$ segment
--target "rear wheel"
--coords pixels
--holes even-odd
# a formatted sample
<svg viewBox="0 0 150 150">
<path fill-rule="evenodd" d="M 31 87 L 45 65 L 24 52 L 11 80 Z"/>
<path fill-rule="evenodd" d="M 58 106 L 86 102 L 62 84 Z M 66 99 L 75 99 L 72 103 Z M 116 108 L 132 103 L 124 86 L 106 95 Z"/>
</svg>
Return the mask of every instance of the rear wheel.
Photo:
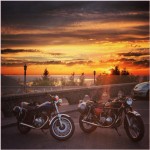
<svg viewBox="0 0 150 150">
<path fill-rule="evenodd" d="M 21 134 L 26 134 L 32 129 L 28 127 L 20 124 L 20 122 L 17 123 L 18 130 L 19 130 Z"/>
<path fill-rule="evenodd" d="M 146 100 L 149 100 L 149 90 L 146 95 Z"/>
<path fill-rule="evenodd" d="M 85 123 L 81 120 L 83 120 L 87 121 L 85 120 L 89 121 L 87 119 L 87 115 L 85 114 L 81 114 L 79 120 L 79 124 L 81 129 L 86 133 L 90 133 L 96 130 L 97 127 L 89 124 L 87 123 Z"/>
<path fill-rule="evenodd" d="M 132 139 L 132 141 L 136 142 L 141 140 L 143 138 L 144 134 L 144 124 L 142 118 L 140 116 L 136 116 L 132 114 L 129 114 L 131 115 L 127 115 L 129 116 L 129 120 L 131 125 L 129 127 L 128 121 L 127 123 L 127 119 L 126 118 L 124 123 L 125 125 L 125 129 L 127 134 L 130 139 Z"/>
</svg>

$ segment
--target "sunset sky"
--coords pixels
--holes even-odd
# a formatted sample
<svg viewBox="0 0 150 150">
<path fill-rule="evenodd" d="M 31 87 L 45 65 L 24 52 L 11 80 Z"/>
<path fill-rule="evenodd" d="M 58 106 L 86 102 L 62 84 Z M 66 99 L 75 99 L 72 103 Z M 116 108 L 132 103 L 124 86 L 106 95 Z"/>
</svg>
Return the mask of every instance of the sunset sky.
<svg viewBox="0 0 150 150">
<path fill-rule="evenodd" d="M 94 1 L 96 2 L 88 1 L 68 1 L 64 2 L 54 1 L 49 1 L 41 2 L 43 1 L 32 2 L 28 1 L 24 2 L 14 1 L 2 1 L 1 4 L 1 73 L 9 75 L 20 74 L 24 72 L 23 67 L 25 63 L 28 65 L 27 74 L 42 74 L 45 68 L 47 68 L 50 74 L 70 74 L 73 72 L 80 75 L 83 71 L 86 74 L 93 74 L 94 69 L 98 73 L 109 72 L 112 67 L 118 64 L 120 69 L 126 68 L 131 73 L 135 75 L 148 75 L 149 69 L 149 1 L 126 1 L 122 2 L 116 1 Z"/>
</svg>

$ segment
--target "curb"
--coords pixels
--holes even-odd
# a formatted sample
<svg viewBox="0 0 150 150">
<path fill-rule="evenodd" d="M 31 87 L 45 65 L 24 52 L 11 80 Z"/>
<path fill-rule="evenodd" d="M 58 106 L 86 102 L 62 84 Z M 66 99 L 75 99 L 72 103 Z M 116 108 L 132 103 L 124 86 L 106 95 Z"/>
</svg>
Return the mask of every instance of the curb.
<svg viewBox="0 0 150 150">
<path fill-rule="evenodd" d="M 10 123 L 5 125 L 2 125 L 2 121 L 1 124 L 1 129 L 6 129 L 4 128 L 12 127 L 17 125 L 17 122 Z M 78 111 L 78 109 L 72 109 L 74 110 L 63 111 L 60 113 L 72 113 Z"/>
</svg>

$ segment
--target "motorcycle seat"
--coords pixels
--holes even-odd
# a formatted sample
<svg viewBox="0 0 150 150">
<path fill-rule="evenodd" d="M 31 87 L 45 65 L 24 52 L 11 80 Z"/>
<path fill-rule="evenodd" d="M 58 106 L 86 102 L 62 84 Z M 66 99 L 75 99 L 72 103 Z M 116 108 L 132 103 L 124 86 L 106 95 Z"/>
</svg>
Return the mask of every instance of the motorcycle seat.
<svg viewBox="0 0 150 150">
<path fill-rule="evenodd" d="M 37 107 L 37 105 L 34 105 L 30 103 L 26 102 L 21 102 L 21 107 L 31 111 L 31 110 L 35 110 Z"/>
</svg>

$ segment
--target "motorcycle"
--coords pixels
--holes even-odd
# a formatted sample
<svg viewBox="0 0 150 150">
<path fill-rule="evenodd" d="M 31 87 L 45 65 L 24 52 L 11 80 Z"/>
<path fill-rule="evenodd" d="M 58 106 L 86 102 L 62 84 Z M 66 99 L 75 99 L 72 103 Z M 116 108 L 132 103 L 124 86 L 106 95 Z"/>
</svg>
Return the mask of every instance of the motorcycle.
<svg viewBox="0 0 150 150">
<path fill-rule="evenodd" d="M 73 134 L 75 129 L 74 123 L 70 116 L 66 114 L 61 114 L 58 109 L 58 108 L 62 102 L 62 99 L 58 99 L 60 98 L 58 96 L 54 96 L 48 95 L 50 96 L 50 100 L 43 103 L 39 105 L 35 103 L 33 103 L 21 102 L 21 106 L 15 106 L 13 109 L 14 114 L 16 117 L 17 121 L 17 125 L 18 129 L 22 134 L 26 134 L 32 129 L 40 129 L 44 132 L 45 129 L 50 129 L 50 132 L 52 136 L 56 139 L 61 141 L 69 139 Z"/>
<path fill-rule="evenodd" d="M 120 136 L 119 132 L 118 131 L 118 126 L 119 128 L 122 124 L 124 119 L 124 128 L 126 132 L 128 137 L 133 141 L 135 142 L 139 141 L 143 138 L 144 134 L 144 124 L 140 114 L 132 108 L 133 99 L 130 97 L 122 97 L 120 98 L 110 99 L 110 100 L 104 103 L 101 103 L 94 101 L 89 100 L 85 101 L 82 100 L 79 102 L 78 109 L 81 114 L 80 113 L 79 122 L 80 128 L 86 133 L 90 133 L 96 130 L 97 127 L 106 128 L 112 128 L 116 130 L 119 136 Z M 125 114 L 123 120 L 123 113 Z"/>
</svg>

